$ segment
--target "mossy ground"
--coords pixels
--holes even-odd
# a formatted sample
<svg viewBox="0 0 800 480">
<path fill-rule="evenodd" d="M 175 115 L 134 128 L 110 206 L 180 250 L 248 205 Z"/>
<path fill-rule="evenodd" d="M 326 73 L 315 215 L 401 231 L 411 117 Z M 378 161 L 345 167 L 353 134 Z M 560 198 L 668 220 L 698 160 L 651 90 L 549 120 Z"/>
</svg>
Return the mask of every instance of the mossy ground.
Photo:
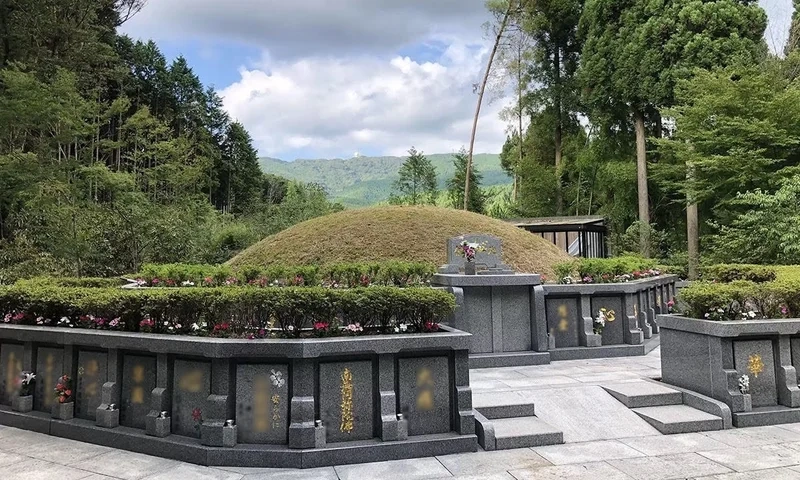
<svg viewBox="0 0 800 480">
<path fill-rule="evenodd" d="M 446 263 L 446 239 L 468 233 L 483 233 L 497 236 L 502 239 L 504 261 L 520 272 L 544 274 L 553 277 L 553 265 L 571 259 L 567 254 L 540 237 L 500 220 L 460 210 L 415 206 L 385 206 L 344 211 L 306 221 L 266 238 L 247 249 L 228 262 L 233 265 L 271 265 L 275 264 L 294 265 L 397 260 L 428 262 L 437 265 Z"/>
</svg>

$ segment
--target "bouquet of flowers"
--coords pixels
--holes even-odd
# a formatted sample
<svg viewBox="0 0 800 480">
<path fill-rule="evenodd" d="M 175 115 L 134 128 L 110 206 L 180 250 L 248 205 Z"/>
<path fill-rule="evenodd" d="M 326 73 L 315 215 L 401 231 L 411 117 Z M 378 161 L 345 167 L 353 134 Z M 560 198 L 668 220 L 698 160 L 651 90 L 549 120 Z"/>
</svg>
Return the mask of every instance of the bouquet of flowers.
<svg viewBox="0 0 800 480">
<path fill-rule="evenodd" d="M 71 399 L 73 394 L 71 385 L 72 379 L 67 375 L 62 375 L 59 379 L 55 388 L 55 393 L 59 403 L 68 403 Z"/>
<path fill-rule="evenodd" d="M 455 253 L 460 255 L 464 257 L 468 262 L 474 261 L 475 256 L 477 252 L 483 252 L 487 250 L 485 244 L 479 243 L 470 243 L 464 240 L 461 244 L 456 247 Z"/>
<path fill-rule="evenodd" d="M 28 396 L 33 394 L 33 384 L 34 384 L 36 375 L 32 372 L 28 371 L 23 371 L 20 375 L 18 382 L 19 392 L 19 396 Z"/>
</svg>

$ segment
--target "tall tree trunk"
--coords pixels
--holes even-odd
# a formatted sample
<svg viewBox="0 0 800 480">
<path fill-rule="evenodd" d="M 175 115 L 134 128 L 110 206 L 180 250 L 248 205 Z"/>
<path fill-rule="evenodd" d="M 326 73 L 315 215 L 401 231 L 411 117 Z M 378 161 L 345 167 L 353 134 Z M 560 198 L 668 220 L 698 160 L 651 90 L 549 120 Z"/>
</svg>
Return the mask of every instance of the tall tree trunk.
<svg viewBox="0 0 800 480">
<path fill-rule="evenodd" d="M 561 77 L 561 71 L 560 49 L 556 46 L 553 59 L 555 93 L 554 98 L 554 105 L 556 117 L 556 122 L 554 136 L 555 158 L 555 164 L 557 184 L 556 193 L 556 211 L 558 215 L 563 215 L 563 201 L 561 175 L 562 151 L 562 133 L 563 129 L 562 124 Z"/>
<path fill-rule="evenodd" d="M 699 225 L 698 204 L 687 194 L 687 226 L 688 274 L 689 280 L 696 280 L 699 276 L 699 263 L 700 259 L 699 246 Z M 694 179 L 694 168 L 689 161 L 687 164 L 687 182 L 691 188 Z"/>
<path fill-rule="evenodd" d="M 514 169 L 514 179 L 512 195 L 512 201 L 516 203 L 517 195 L 517 173 L 523 162 L 523 144 L 524 142 L 522 129 L 523 121 L 523 103 L 522 66 L 522 41 L 520 41 L 518 45 L 517 70 L 518 83 L 517 88 L 518 92 L 517 105 L 518 132 L 519 136 L 518 141 L 518 159 L 517 164 Z"/>
<path fill-rule="evenodd" d="M 503 16 L 500 27 L 498 29 L 494 44 L 489 57 L 482 83 L 481 84 L 471 134 L 469 151 L 466 168 L 463 209 L 468 211 L 470 190 L 470 174 L 472 166 L 475 139 L 478 121 L 482 102 L 489 77 L 493 61 L 497 51 L 514 4 L 514 0 L 509 0 L 508 6 Z"/>
<path fill-rule="evenodd" d="M 633 113 L 635 126 L 636 142 L 637 170 L 638 202 L 638 207 L 640 227 L 640 253 L 646 257 L 650 257 L 649 244 L 649 225 L 650 221 L 649 200 L 647 176 L 646 139 L 644 113 L 638 109 L 634 109 Z"/>
</svg>

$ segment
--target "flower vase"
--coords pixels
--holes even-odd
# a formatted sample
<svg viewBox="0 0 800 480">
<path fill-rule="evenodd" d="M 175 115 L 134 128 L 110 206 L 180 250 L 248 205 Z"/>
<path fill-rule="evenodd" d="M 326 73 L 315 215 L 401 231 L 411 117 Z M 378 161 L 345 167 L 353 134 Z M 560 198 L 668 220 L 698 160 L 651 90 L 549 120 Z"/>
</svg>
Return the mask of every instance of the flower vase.
<svg viewBox="0 0 800 480">
<path fill-rule="evenodd" d="M 26 395 L 24 396 L 16 396 L 12 398 L 12 410 L 17 412 L 26 413 L 32 411 L 33 407 L 33 395 Z"/>
<path fill-rule="evenodd" d="M 52 408 L 52 418 L 60 420 L 71 420 L 74 415 L 74 402 L 67 402 L 63 403 L 56 403 Z"/>
<path fill-rule="evenodd" d="M 474 262 L 466 261 L 464 267 L 464 274 L 467 275 L 476 275 L 476 266 Z"/>
</svg>

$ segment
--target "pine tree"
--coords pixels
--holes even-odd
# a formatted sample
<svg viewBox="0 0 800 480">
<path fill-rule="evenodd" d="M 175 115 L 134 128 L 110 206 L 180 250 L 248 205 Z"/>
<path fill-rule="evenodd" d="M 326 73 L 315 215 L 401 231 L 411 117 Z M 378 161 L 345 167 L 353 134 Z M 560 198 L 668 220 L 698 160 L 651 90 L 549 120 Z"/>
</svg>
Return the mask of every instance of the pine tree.
<svg viewBox="0 0 800 480">
<path fill-rule="evenodd" d="M 395 183 L 394 188 L 399 194 L 400 200 L 414 205 L 428 203 L 432 203 L 436 193 L 437 183 L 435 168 L 430 161 L 424 156 L 422 152 L 418 152 L 414 146 L 408 151 L 409 156 L 399 170 L 399 178 Z"/>
<path fill-rule="evenodd" d="M 447 191 L 450 202 L 453 208 L 463 208 L 465 178 L 467 170 L 468 156 L 466 151 L 463 147 L 460 151 L 454 155 L 453 163 L 455 168 L 454 176 L 447 181 Z M 483 213 L 485 205 L 485 195 L 480 185 L 482 180 L 482 176 L 474 166 L 470 169 L 470 178 L 469 182 L 470 186 L 468 210 L 477 213 Z"/>
</svg>

